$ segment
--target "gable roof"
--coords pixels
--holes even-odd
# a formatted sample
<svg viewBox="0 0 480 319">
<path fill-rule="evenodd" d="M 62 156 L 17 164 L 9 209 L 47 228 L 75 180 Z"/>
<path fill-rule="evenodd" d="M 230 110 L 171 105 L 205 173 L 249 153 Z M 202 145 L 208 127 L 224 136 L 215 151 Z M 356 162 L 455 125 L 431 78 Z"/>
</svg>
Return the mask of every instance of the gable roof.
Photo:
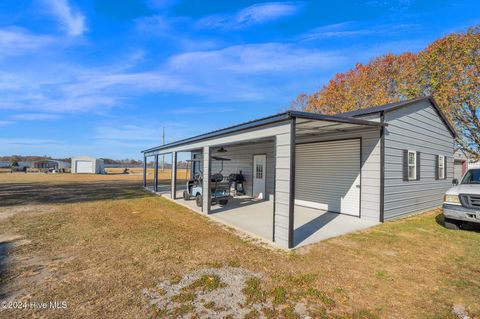
<svg viewBox="0 0 480 319">
<path fill-rule="evenodd" d="M 429 96 L 402 101 L 396 102 L 383 105 L 366 108 L 356 110 L 337 114 L 335 116 L 356 117 L 375 113 L 382 112 L 387 112 L 395 110 L 418 102 L 425 101 L 429 101 L 439 116 L 447 127 L 451 133 L 454 138 L 459 137 L 455 129 L 451 124 L 436 102 L 433 97 Z"/>
</svg>

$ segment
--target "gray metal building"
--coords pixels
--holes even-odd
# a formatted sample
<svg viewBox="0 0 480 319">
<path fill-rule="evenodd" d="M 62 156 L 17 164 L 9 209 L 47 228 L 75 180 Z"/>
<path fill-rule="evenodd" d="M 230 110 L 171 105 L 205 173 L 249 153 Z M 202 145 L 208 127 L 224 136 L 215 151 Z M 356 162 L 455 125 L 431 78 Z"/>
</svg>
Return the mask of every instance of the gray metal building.
<svg viewBox="0 0 480 319">
<path fill-rule="evenodd" d="M 153 181 L 148 181 L 145 167 L 144 186 L 158 192 L 158 157 L 165 154 L 173 154 L 171 188 L 168 194 L 173 200 L 180 200 L 178 192 L 183 185 L 177 185 L 176 168 L 178 153 L 189 152 L 202 159 L 203 187 L 204 191 L 202 212 L 234 224 L 237 220 L 240 229 L 257 234 L 281 247 L 289 248 L 328 237 L 327 230 L 333 234 L 337 234 L 336 230 L 345 227 L 345 232 L 368 227 L 377 223 L 441 206 L 443 193 L 450 187 L 453 176 L 453 141 L 456 134 L 453 128 L 432 98 L 427 97 L 334 115 L 327 115 L 290 111 L 149 149 L 143 151 L 146 163 L 153 158 L 155 165 Z M 224 163 L 223 175 L 242 171 L 245 177 L 245 189 L 250 201 L 243 200 L 237 205 L 227 206 L 221 209 L 210 206 L 210 176 L 219 170 L 220 163 L 211 159 L 216 155 L 226 156 L 231 160 Z M 231 219 L 236 213 L 239 219 Z M 247 223 L 243 219 L 254 219 Z"/>
</svg>

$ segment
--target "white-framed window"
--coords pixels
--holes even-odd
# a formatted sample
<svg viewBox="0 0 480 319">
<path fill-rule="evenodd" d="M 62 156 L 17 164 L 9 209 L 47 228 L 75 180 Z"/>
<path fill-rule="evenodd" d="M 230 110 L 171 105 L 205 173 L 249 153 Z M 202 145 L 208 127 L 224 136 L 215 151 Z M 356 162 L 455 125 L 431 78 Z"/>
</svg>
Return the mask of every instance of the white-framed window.
<svg viewBox="0 0 480 319">
<path fill-rule="evenodd" d="M 408 180 L 416 180 L 417 176 L 417 152 L 408 150 L 408 160 L 407 164 L 408 172 Z"/>
<path fill-rule="evenodd" d="M 263 179 L 263 165 L 261 164 L 257 164 L 256 167 L 256 179 Z"/>
<path fill-rule="evenodd" d="M 438 171 L 438 175 L 439 179 L 445 179 L 445 156 L 441 155 L 439 155 L 438 158 L 438 168 L 437 166 Z"/>
</svg>

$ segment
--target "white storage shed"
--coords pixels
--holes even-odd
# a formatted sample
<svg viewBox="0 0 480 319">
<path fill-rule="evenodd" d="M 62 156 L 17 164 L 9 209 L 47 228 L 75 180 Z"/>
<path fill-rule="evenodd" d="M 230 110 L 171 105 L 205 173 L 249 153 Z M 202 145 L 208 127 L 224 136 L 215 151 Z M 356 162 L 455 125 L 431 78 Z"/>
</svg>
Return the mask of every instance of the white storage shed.
<svg viewBox="0 0 480 319">
<path fill-rule="evenodd" d="M 104 174 L 104 162 L 102 159 L 85 156 L 78 156 L 76 157 L 72 157 L 71 162 L 71 172 L 78 174 Z"/>
</svg>

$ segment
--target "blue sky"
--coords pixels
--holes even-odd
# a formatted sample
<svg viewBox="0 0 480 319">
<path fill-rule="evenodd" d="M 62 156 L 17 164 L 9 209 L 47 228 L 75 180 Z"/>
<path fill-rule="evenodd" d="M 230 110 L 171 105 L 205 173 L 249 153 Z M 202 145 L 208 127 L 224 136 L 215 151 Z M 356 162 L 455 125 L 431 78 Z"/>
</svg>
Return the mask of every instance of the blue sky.
<svg viewBox="0 0 480 319">
<path fill-rule="evenodd" d="M 372 57 L 389 52 L 419 51 L 437 37 L 480 23 L 480 1 L 467 1 L 286 1 L 272 2 L 244 1 L 197 1 L 153 0 L 120 1 L 100 0 L 95 1 L 53 0 L 17 1 L 0 1 L 0 155 L 49 155 L 55 157 L 87 155 L 109 158 L 141 158 L 140 150 L 161 144 L 162 127 L 166 128 L 167 142 L 285 110 L 298 93 L 314 91 L 338 72 L 343 72 L 358 62 L 366 62 Z"/>
</svg>

